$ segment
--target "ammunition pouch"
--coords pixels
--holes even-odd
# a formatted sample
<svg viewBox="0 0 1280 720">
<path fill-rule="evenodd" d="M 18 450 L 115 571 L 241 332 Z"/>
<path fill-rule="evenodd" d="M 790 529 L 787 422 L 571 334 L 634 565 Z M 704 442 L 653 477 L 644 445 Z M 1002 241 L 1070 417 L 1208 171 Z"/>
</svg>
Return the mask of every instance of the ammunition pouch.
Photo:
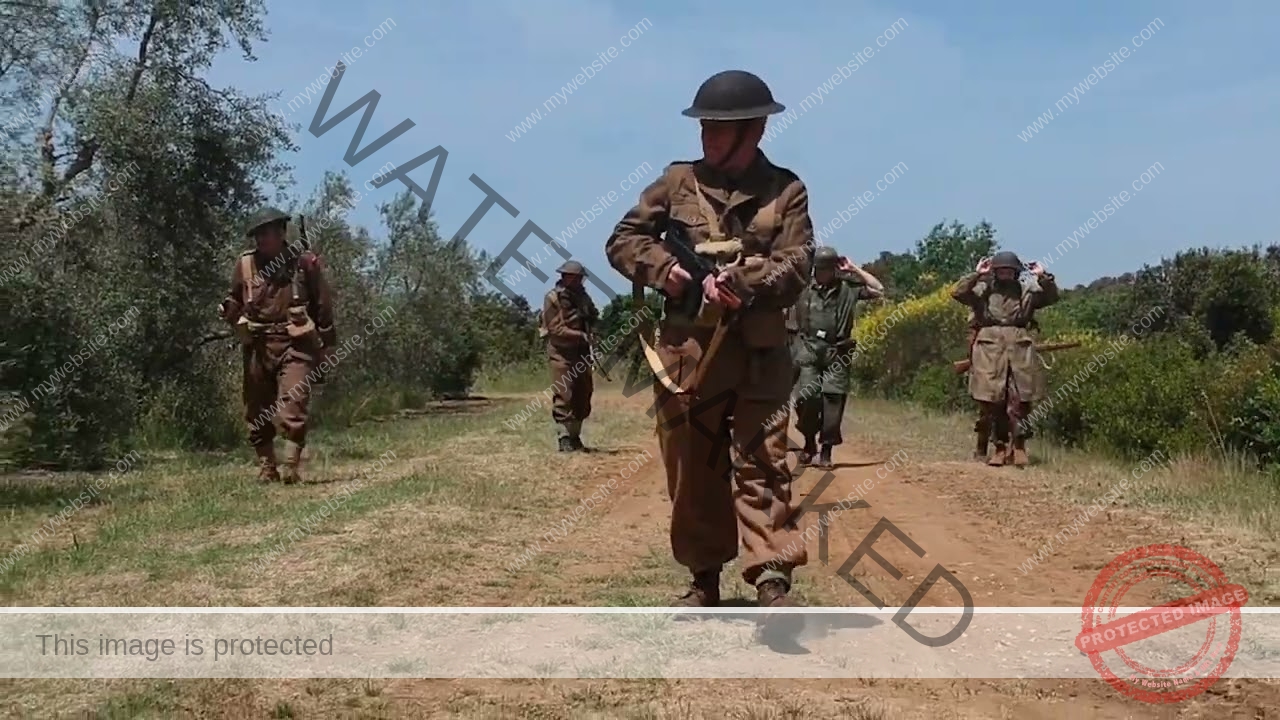
<svg viewBox="0 0 1280 720">
<path fill-rule="evenodd" d="M 314 322 L 309 317 L 305 306 L 291 306 L 288 311 L 289 321 L 286 326 L 287 333 L 293 342 L 307 349 L 318 349 L 323 345 Z"/>
<path fill-rule="evenodd" d="M 271 335 L 281 336 L 289 334 L 289 323 L 262 323 L 251 321 L 246 317 L 242 317 L 237 323 L 236 328 L 237 337 L 247 338 L 246 344 L 251 344 L 255 339 Z"/>
<path fill-rule="evenodd" d="M 706 256 L 714 261 L 717 267 L 717 273 L 740 261 L 743 248 L 742 242 L 736 239 L 719 241 L 708 241 L 695 246 L 694 251 L 700 255 Z M 701 327 L 713 327 L 721 321 L 726 309 L 716 304 L 706 302 L 704 297 L 697 315 L 693 320 L 693 325 Z M 701 292 L 701 288 L 696 288 L 692 291 Z"/>
</svg>

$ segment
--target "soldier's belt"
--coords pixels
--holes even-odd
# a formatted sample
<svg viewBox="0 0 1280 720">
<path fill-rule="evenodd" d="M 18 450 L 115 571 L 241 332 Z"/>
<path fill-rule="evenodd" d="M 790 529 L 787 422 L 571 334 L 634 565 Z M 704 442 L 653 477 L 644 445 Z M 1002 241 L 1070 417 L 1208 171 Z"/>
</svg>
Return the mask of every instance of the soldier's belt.
<svg viewBox="0 0 1280 720">
<path fill-rule="evenodd" d="M 285 322 L 279 323 L 256 323 L 250 320 L 246 325 L 251 334 L 258 335 L 288 334 L 289 323 Z"/>
</svg>

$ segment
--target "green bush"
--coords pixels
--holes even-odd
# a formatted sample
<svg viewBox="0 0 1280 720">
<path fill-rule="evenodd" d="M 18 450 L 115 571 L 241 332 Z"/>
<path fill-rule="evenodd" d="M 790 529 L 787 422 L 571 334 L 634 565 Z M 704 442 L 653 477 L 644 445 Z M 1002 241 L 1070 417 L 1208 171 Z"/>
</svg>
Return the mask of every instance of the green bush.
<svg viewBox="0 0 1280 720">
<path fill-rule="evenodd" d="M 973 402 L 968 394 L 967 375 L 955 373 L 951 366 L 938 364 L 921 367 L 912 380 L 902 393 L 902 398 L 928 408 L 943 411 L 964 411 L 973 408 Z"/>
<path fill-rule="evenodd" d="M 1089 353 L 1074 353 L 1054 364 L 1051 378 L 1052 392 L 1042 426 L 1045 435 L 1061 441 L 1126 456 L 1145 457 L 1157 449 L 1167 453 L 1204 449 L 1212 440 L 1201 392 L 1204 370 L 1184 344 L 1167 336 L 1140 343 L 1132 342 L 1117 349 L 1110 344 Z"/>
</svg>

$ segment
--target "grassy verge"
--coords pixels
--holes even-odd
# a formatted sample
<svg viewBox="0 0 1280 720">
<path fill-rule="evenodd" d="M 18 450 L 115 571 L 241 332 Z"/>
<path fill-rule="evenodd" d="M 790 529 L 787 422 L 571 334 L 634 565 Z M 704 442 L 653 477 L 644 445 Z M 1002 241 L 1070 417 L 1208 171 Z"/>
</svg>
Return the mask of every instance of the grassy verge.
<svg viewBox="0 0 1280 720">
<path fill-rule="evenodd" d="M 545 408 L 522 423 L 504 424 L 526 405 L 520 398 L 448 405 L 315 438 L 307 485 L 258 487 L 248 454 L 166 456 L 141 450 L 142 461 L 95 503 L 73 514 L 49 539 L 0 578 L 7 602 L 22 605 L 664 605 L 686 576 L 670 557 L 666 534 L 649 519 L 621 517 L 606 525 L 599 510 L 586 515 L 563 544 L 553 542 L 513 573 L 508 565 L 568 516 L 588 489 L 613 476 L 653 441 L 652 420 L 602 387 L 585 439 L 602 453 L 557 455 Z M 221 717 L 396 717 L 695 718 L 890 718 L 877 708 L 870 681 L 806 703 L 792 692 L 806 692 L 800 682 L 588 681 L 211 680 L 22 681 L 8 684 L 0 696 L 11 717 L 87 716 L 104 718 Z M 1124 499 L 1130 505 L 1214 516 L 1261 533 L 1271 527 L 1274 499 L 1262 492 L 1259 478 L 1241 472 L 1233 481 L 1248 497 L 1236 501 L 1221 484 L 1224 467 L 1206 460 L 1179 459 L 1149 474 Z M 851 440 L 904 449 L 921 462 L 961 461 L 970 452 L 970 419 L 937 415 L 885 403 L 854 402 L 845 428 Z M 1132 468 L 1035 442 L 1032 455 L 1042 461 L 1020 477 L 1068 501 L 1092 501 Z M 3 549 L 28 538 L 88 476 L 6 478 L 0 485 Z M 345 485 L 363 476 L 368 482 L 339 509 L 295 542 L 288 535 Z M 726 574 L 729 596 L 753 597 L 732 568 Z M 617 497 L 656 490 L 627 479 L 618 484 Z M 807 603 L 826 603 L 818 583 L 801 584 Z M 733 687 L 742 696 L 730 702 L 706 695 Z M 396 455 L 380 469 L 369 473 L 390 451 Z"/>
</svg>

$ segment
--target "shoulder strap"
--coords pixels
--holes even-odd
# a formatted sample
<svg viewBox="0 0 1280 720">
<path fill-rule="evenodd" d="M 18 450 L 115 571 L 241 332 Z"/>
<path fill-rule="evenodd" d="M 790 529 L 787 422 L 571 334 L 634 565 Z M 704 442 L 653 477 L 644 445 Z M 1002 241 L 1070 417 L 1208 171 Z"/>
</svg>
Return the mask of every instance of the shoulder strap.
<svg viewBox="0 0 1280 720">
<path fill-rule="evenodd" d="M 691 174 L 695 192 L 698 200 L 700 209 L 703 215 L 704 219 L 708 222 L 710 241 L 715 242 L 719 242 L 725 240 L 726 236 L 723 230 L 718 216 L 703 193 L 695 175 Z"/>
<path fill-rule="evenodd" d="M 291 286 L 292 294 L 291 305 L 295 306 L 306 305 L 308 300 L 306 289 L 307 287 L 307 270 L 300 256 L 295 262 L 295 266 Z"/>
<path fill-rule="evenodd" d="M 242 287 L 242 307 L 247 306 L 251 298 L 252 282 L 256 274 L 256 270 L 254 267 L 254 260 L 252 251 L 241 255 L 237 264 L 237 271 Z"/>
</svg>

